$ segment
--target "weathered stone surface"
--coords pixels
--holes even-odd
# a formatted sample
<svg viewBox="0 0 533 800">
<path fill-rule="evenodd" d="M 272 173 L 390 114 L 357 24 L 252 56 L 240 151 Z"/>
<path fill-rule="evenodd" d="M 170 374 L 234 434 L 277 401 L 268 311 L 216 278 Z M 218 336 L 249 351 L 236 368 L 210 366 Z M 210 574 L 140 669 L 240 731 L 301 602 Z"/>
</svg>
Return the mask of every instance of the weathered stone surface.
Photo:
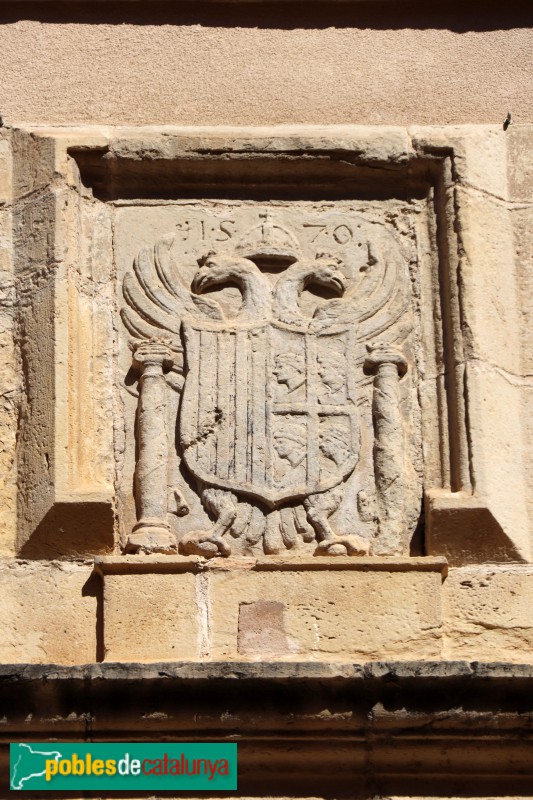
<svg viewBox="0 0 533 800">
<path fill-rule="evenodd" d="M 445 657 L 486 660 L 496 653 L 503 661 L 528 664 L 531 659 L 531 649 L 533 645 L 533 616 L 531 610 L 533 586 L 533 569 L 529 566 L 510 565 L 504 568 L 486 565 L 479 567 L 466 567 L 451 571 L 443 589 L 443 602 L 445 625 Z"/>
<path fill-rule="evenodd" d="M 246 126 L 189 127 L 169 126 L 143 127 L 143 135 L 139 137 L 139 127 L 119 127 L 112 129 L 114 138 L 110 139 L 112 157 L 137 160 L 147 158 L 173 159 L 187 153 L 210 152 L 214 153 L 230 152 L 251 154 L 261 152 L 318 153 L 330 150 L 343 150 L 356 156 L 362 162 L 390 162 L 400 164 L 408 161 L 412 149 L 408 129 L 401 127 L 388 126 L 336 125 L 321 126 L 315 125 Z"/>
<path fill-rule="evenodd" d="M 16 451 L 18 435 L 20 395 L 21 391 L 20 358 L 15 340 L 16 328 L 16 291 L 12 271 L 12 257 L 11 214 L 9 210 L 0 208 L 0 355 L 2 366 L 2 374 L 0 396 L 0 470 L 2 477 L 0 488 L 0 502 L 3 510 L 0 516 L 0 556 L 12 556 L 17 524 L 16 512 L 17 497 Z"/>
<path fill-rule="evenodd" d="M 235 559 L 206 563 L 199 559 L 158 556 L 100 557 L 96 565 L 104 580 L 103 608 L 106 661 L 123 660 L 132 652 L 140 660 L 192 658 L 237 661 L 241 659 L 262 660 L 379 659 L 385 652 L 394 658 L 407 658 L 410 652 L 427 659 L 438 657 L 442 649 L 441 585 L 446 563 L 438 559 L 385 559 L 381 558 L 275 559 Z"/>
<path fill-rule="evenodd" d="M 407 657 L 409 652 L 428 659 L 439 657 L 442 647 L 440 596 L 441 575 L 437 573 L 387 572 L 295 572 L 251 574 L 245 583 L 237 572 L 216 572 L 210 575 L 212 657 L 219 660 L 238 658 L 239 654 L 258 659 L 269 657 L 324 659 L 329 658 L 377 659 L 385 652 L 398 659 Z M 270 618 L 270 631 L 263 630 L 263 639 L 256 634 L 256 621 L 250 612 L 250 607 L 260 608 L 265 603 L 276 603 L 276 615 Z"/>
<path fill-rule="evenodd" d="M 12 157 L 11 142 L 4 132 L 0 134 L 0 207 L 10 204 L 12 197 Z"/>
<path fill-rule="evenodd" d="M 4 559 L 0 562 L 0 624 L 2 631 L 0 646 L 0 658 L 1 662 L 38 663 L 55 662 L 61 664 L 92 662 L 97 658 L 97 597 L 101 587 L 98 578 L 92 573 L 92 565 L 60 562 L 29 562 Z"/>
<path fill-rule="evenodd" d="M 507 166 L 509 199 L 518 202 L 533 202 L 533 166 L 531 156 L 531 149 L 533 145 L 533 131 L 528 127 L 521 126 L 516 128 L 511 128 L 507 140 Z"/>
<path fill-rule="evenodd" d="M 334 602 L 355 625 L 348 631 L 332 627 L 331 657 L 384 658 L 422 645 L 430 658 L 435 625 L 424 632 L 415 611 L 418 581 L 428 596 L 432 575 L 418 566 L 410 589 L 399 571 L 346 572 L 353 597 L 338 592 L 345 573 L 328 558 L 390 558 L 390 554 L 445 554 L 453 565 L 525 562 L 531 557 L 528 506 L 529 348 L 518 334 L 528 313 L 529 211 L 524 162 L 529 133 L 512 128 L 513 139 L 489 128 L 303 128 L 276 129 L 98 128 L 2 132 L 2 205 L 0 213 L 4 419 L 2 461 L 5 472 L 2 552 L 42 559 L 128 550 L 197 553 L 192 569 L 153 566 L 154 575 L 117 570 L 106 574 L 119 607 L 136 575 L 147 588 L 136 595 L 141 606 L 161 578 L 170 597 L 181 580 L 192 578 L 192 607 L 201 608 L 201 622 L 189 658 L 210 658 L 219 602 L 210 597 L 216 584 L 232 586 L 225 600 L 233 620 L 216 646 L 249 659 L 271 652 L 295 659 L 293 644 L 316 658 L 308 631 L 314 609 L 304 608 L 307 579 L 319 605 Z M 384 587 L 376 608 L 386 621 L 359 650 L 355 630 L 372 628 L 365 580 Z M 403 641 L 385 613 L 396 591 L 405 607 Z M 276 560 L 286 550 L 295 563 L 271 572 L 246 560 Z M 231 571 L 209 570 L 202 560 L 231 552 Z M 176 617 L 167 605 L 169 639 L 161 640 L 171 648 Z M 157 369 L 147 362 L 158 348 L 168 348 Z M 307 566 L 317 553 L 328 563 L 315 571 Z M 507 655 L 509 645 L 490 634 Z"/>
<path fill-rule="evenodd" d="M 194 576 L 190 574 L 106 575 L 103 595 L 104 657 L 110 661 L 127 660 L 133 652 L 137 661 L 155 661 L 165 659 L 197 659 L 200 655 L 200 632 L 201 622 L 197 599 L 197 589 Z"/>
<path fill-rule="evenodd" d="M 109 292 L 110 245 L 108 217 L 104 209 L 95 209 L 91 202 L 84 203 L 67 185 L 67 174 L 58 170 L 67 164 L 64 137 L 42 137 L 20 131 L 8 132 L 13 155 L 12 164 L 13 267 L 15 274 L 14 326 L 17 343 L 16 366 L 21 377 L 16 406 L 19 420 L 17 456 L 18 512 L 17 527 L 12 533 L 9 549 L 34 558 L 91 554 L 113 550 L 112 478 L 114 474 L 111 365 L 113 333 L 113 308 L 103 300 Z"/>
<path fill-rule="evenodd" d="M 514 373 L 520 373 L 520 350 L 511 346 L 519 324 L 519 306 L 517 288 L 517 269 L 515 262 L 511 216 L 501 200 L 461 187 L 455 190 L 454 202 L 457 206 L 457 223 L 460 228 L 459 241 L 461 248 L 458 281 L 461 286 L 463 318 L 462 327 L 466 359 L 478 359 Z"/>
<path fill-rule="evenodd" d="M 531 533 L 526 502 L 528 491 L 524 463 L 527 457 L 522 444 L 525 432 L 522 411 L 522 393 L 513 376 L 486 366 L 481 363 L 474 362 L 468 367 L 466 384 L 469 400 L 469 411 L 472 422 L 470 427 L 472 440 L 472 472 L 478 496 L 483 500 L 504 532 L 513 542 L 519 555 L 516 560 L 531 560 Z M 492 456 L 498 452 L 498 459 Z"/>
<path fill-rule="evenodd" d="M 450 125 L 445 127 L 408 127 L 413 149 L 421 154 L 448 150 L 453 167 L 453 178 L 462 186 L 486 193 L 494 199 L 506 200 L 508 196 L 508 157 L 509 135 L 501 128 L 493 125 L 457 126 Z"/>
</svg>

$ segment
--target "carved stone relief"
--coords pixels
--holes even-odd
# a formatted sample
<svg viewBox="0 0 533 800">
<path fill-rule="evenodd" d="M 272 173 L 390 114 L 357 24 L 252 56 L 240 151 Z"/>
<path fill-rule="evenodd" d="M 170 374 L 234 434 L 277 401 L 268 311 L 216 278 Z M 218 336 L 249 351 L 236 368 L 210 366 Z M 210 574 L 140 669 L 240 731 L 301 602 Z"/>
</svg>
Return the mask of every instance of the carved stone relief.
<svg viewBox="0 0 533 800">
<path fill-rule="evenodd" d="M 221 538 L 235 554 L 262 555 L 266 540 L 296 542 L 287 552 L 313 554 L 329 532 L 308 504 L 317 495 L 333 509 L 333 493 L 341 492 L 339 504 L 325 520 L 335 535 L 362 537 L 372 553 L 445 554 L 452 565 L 531 560 L 525 421 L 526 371 L 515 331 L 521 330 L 521 259 L 509 191 L 509 137 L 487 129 L 350 129 L 239 132 L 137 129 L 1 130 L 8 188 L 2 220 L 14 282 L 6 284 L 14 381 L 5 399 L 10 442 L 6 458 L 4 553 L 42 559 L 109 553 L 125 547 L 134 527 L 144 549 L 174 548 L 191 534 L 224 525 L 215 491 L 234 495 L 238 516 Z M 246 297 L 228 271 L 225 282 L 200 286 L 199 269 L 214 275 L 223 258 L 252 262 L 270 289 L 253 293 L 250 264 Z M 214 392 L 233 388 L 238 367 L 240 423 L 246 426 L 245 470 L 253 462 L 256 471 L 236 480 L 235 444 L 242 448 L 242 432 L 235 438 L 237 395 L 225 407 Z M 257 365 L 264 356 L 264 451 L 258 450 Z M 320 287 L 317 276 L 330 263 L 343 281 Z M 199 354 L 197 390 L 201 424 L 194 416 L 195 347 Z M 236 340 L 245 341 L 246 360 L 236 361 Z M 120 321 L 120 308 L 128 309 L 133 330 Z M 332 311 L 337 314 L 330 330 L 319 327 Z M 296 272 L 310 264 L 316 283 Z M 130 299 L 125 301 L 122 282 L 128 272 Z M 209 362 L 217 374 L 199 374 Z M 187 448 L 186 436 L 204 438 Z M 172 262 L 165 284 L 162 264 Z M 221 553 L 216 541 L 203 548 Z M 151 338 L 167 349 L 151 349 Z"/>
<path fill-rule="evenodd" d="M 137 455 L 134 481 L 137 519 L 126 545 L 127 552 L 176 552 L 212 556 L 312 552 L 316 555 L 406 554 L 420 509 L 420 440 L 416 402 L 416 370 L 412 350 L 416 326 L 409 273 L 410 248 L 406 222 L 392 224 L 381 217 L 378 204 L 359 209 L 285 205 L 266 207 L 240 204 L 221 210 L 178 207 L 173 231 L 140 250 L 123 282 L 123 324 L 129 333 L 135 374 L 138 380 Z M 191 509 L 197 525 L 187 518 Z"/>
</svg>

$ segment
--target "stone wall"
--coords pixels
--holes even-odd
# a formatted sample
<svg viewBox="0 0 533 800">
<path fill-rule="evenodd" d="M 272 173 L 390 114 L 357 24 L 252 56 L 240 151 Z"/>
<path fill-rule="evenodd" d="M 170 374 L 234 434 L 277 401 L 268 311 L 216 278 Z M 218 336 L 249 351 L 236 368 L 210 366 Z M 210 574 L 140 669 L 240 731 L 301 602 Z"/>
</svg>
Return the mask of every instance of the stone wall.
<svg viewBox="0 0 533 800">
<path fill-rule="evenodd" d="M 533 249 L 531 13 L 519 2 L 498 10 L 397 2 L 41 2 L 0 5 L 3 86 L 0 135 L 0 579 L 2 747 L 15 738 L 105 739 L 243 737 L 244 787 L 249 794 L 347 796 L 530 794 L 531 658 L 533 639 L 531 270 Z M 182 715 L 162 701 L 169 686 L 191 701 Z M 272 775 L 261 782 L 261 747 L 272 739 Z M 230 681 L 242 681 L 246 694 L 230 688 L 226 710 L 216 704 Z M 273 702 L 273 716 L 261 712 L 261 692 Z M 310 768 L 321 752 L 327 775 Z"/>
<path fill-rule="evenodd" d="M 493 8 L 479 2 L 468 3 L 384 2 L 263 2 L 259 3 L 179 2 L 116 2 L 57 3 L 47 2 L 2 3 L 0 18 L 4 71 L 1 113 L 7 121 L 61 125 L 77 123 L 214 125 L 315 124 L 377 124 L 396 125 L 501 124 L 510 109 L 517 123 L 532 121 L 532 80 L 529 65 L 531 19 L 527 3 L 513 1 Z"/>
<path fill-rule="evenodd" d="M 526 659 L 533 628 L 528 608 L 530 560 L 527 338 L 522 307 L 529 203 L 526 158 L 530 132 L 525 126 L 505 131 L 486 126 L 447 128 L 336 128 L 190 129 L 16 128 L 4 126 L 5 301 L 6 397 L 4 416 L 6 473 L 3 548 L 7 597 L 5 659 L 78 663 L 98 657 L 162 660 L 178 650 L 194 659 L 272 656 L 321 658 L 444 657 Z M 19 587 L 23 575 L 38 576 L 60 598 L 70 591 L 73 623 L 85 645 L 71 649 L 59 636 L 47 636 L 48 603 L 22 625 L 19 609 L 34 603 Z M 170 369 L 160 373 L 157 395 L 145 393 L 139 354 L 156 336 L 167 342 Z M 194 389 L 194 348 L 183 354 L 180 315 L 219 344 L 201 356 L 209 366 Z M 148 643 L 154 635 L 124 636 L 129 580 L 139 599 L 127 612 L 159 627 L 165 616 L 168 645 Z M 240 288 L 202 295 L 203 280 L 239 281 L 237 266 L 262 286 L 240 309 Z M 277 621 L 267 615 L 275 646 L 245 629 L 260 626 L 261 603 L 280 603 Z M 244 355 L 254 324 L 268 337 L 247 356 L 249 369 L 232 362 L 232 336 Z M 235 607 L 219 614 L 232 621 L 218 640 L 215 621 L 224 603 L 221 585 L 231 586 Z M 376 630 L 360 598 L 379 593 L 382 621 Z M 345 298 L 308 293 L 306 281 L 332 281 Z M 191 627 L 179 650 L 173 632 L 184 614 Z M 375 363 L 394 363 L 389 384 L 378 382 Z M 318 348 L 319 371 L 299 355 L 304 346 Z M 160 585 L 176 586 L 176 601 L 159 605 Z M 307 276 L 290 302 L 290 274 Z M 295 392 L 288 361 L 300 358 Z M 316 599 L 307 601 L 303 586 L 315 580 Z M 432 590 L 425 581 L 428 568 L 441 576 Z M 87 560 L 105 557 L 92 579 Z M 318 235 L 330 252 L 314 257 Z M 182 612 L 177 599 L 183 590 L 192 592 Z M 219 576 L 213 556 L 229 559 Z M 219 375 L 215 396 L 209 370 Z M 301 578 L 293 600 L 283 600 Z M 318 443 L 307 437 L 317 424 Z M 324 369 L 333 358 L 337 375 Z"/>
</svg>

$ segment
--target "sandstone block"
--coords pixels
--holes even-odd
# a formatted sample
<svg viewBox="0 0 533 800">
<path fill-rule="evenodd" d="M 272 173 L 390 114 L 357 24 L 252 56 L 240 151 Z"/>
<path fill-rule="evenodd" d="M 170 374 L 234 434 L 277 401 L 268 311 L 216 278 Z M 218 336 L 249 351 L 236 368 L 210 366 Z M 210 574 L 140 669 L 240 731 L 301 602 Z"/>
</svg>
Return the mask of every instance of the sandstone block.
<svg viewBox="0 0 533 800">
<path fill-rule="evenodd" d="M 498 660 L 519 663 L 530 663 L 533 644 L 533 617 L 531 611 L 533 600 L 533 569 L 529 566 L 505 566 L 484 565 L 451 570 L 443 590 L 443 607 L 445 622 L 445 646 L 444 651 L 446 658 L 464 658 L 469 660 L 492 661 Z"/>
<path fill-rule="evenodd" d="M 100 588 L 99 582 L 92 573 L 92 564 L 81 564 L 58 562 L 41 562 L 15 561 L 11 559 L 0 562 L 0 626 L 2 630 L 0 645 L 0 660 L 5 663 L 54 663 L 67 665 L 94 662 L 97 656 L 96 629 L 97 594 Z"/>
<path fill-rule="evenodd" d="M 199 656 L 200 623 L 195 575 L 190 573 L 178 574 L 107 574 L 104 579 L 104 658 L 109 661 L 197 660 Z"/>
<path fill-rule="evenodd" d="M 463 316 L 462 329 L 466 358 L 477 358 L 517 374 L 521 374 L 521 350 L 514 346 L 520 328 L 519 297 L 517 282 L 517 267 L 514 255 L 513 233 L 510 215 L 502 202 L 459 187 L 455 192 L 459 238 L 462 253 L 458 279 L 461 291 Z"/>
<path fill-rule="evenodd" d="M 442 575 L 436 564 L 435 571 L 419 571 L 405 563 L 395 571 L 388 571 L 385 563 L 378 568 L 353 569 L 349 567 L 318 570 L 286 566 L 283 570 L 253 571 L 245 573 L 215 569 L 209 576 L 211 657 L 216 660 L 247 658 L 257 660 L 274 658 L 286 660 L 345 660 L 363 661 L 388 658 L 406 659 L 411 652 L 421 659 L 440 658 L 442 642 L 442 620 L 440 602 Z"/>
<path fill-rule="evenodd" d="M 442 127 L 420 127 L 414 126 L 408 128 L 414 150 L 420 153 L 431 152 L 440 149 L 449 151 L 453 164 L 454 178 L 461 184 L 493 195 L 503 200 L 507 199 L 507 166 L 509 134 L 500 127 L 489 125 L 457 125 Z"/>
<path fill-rule="evenodd" d="M 12 157 L 11 144 L 9 139 L 5 134 L 0 136 L 0 207 L 10 204 L 12 199 Z"/>
<path fill-rule="evenodd" d="M 509 199 L 514 201 L 529 202 L 533 201 L 533 166 L 531 156 L 533 145 L 533 131 L 530 126 L 519 126 L 511 125 L 507 133 L 507 154 L 509 193 Z"/>
</svg>

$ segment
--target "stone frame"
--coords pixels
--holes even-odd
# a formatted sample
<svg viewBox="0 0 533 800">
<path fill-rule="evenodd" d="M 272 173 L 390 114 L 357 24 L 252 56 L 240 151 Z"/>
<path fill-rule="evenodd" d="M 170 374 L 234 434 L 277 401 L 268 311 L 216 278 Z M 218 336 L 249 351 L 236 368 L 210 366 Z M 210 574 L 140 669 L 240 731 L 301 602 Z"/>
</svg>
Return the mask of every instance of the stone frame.
<svg viewBox="0 0 533 800">
<path fill-rule="evenodd" d="M 434 230 L 427 235 L 429 268 L 420 273 L 420 302 L 423 315 L 427 370 L 420 387 L 425 461 L 426 555 L 444 555 L 454 564 L 528 560 L 530 556 L 522 448 L 521 398 L 518 383 L 520 353 L 516 345 L 519 315 L 512 222 L 507 187 L 507 142 L 503 133 L 487 126 L 443 128 L 331 127 L 254 129 L 192 128 L 92 128 L 4 130 L 2 136 L 12 144 L 5 152 L 5 171 L 12 183 L 2 215 L 12 219 L 15 284 L 19 297 L 16 321 L 25 386 L 18 451 L 19 489 L 19 554 L 33 556 L 109 552 L 113 549 L 114 479 L 113 431 L 108 416 L 112 403 L 113 357 L 106 340 L 115 323 L 101 299 L 114 280 L 108 259 L 111 246 L 111 226 L 98 226 L 108 233 L 92 246 L 95 253 L 89 266 L 83 238 L 92 235 L 90 217 L 106 216 L 105 200 L 117 192 L 146 192 L 164 178 L 208 186 L 211 175 L 236 192 L 254 165 L 279 182 L 289 169 L 295 177 L 306 176 L 308 190 L 351 182 L 349 191 L 364 191 L 370 180 L 377 193 L 393 185 L 406 192 L 424 190 L 434 210 Z M 53 544 L 63 524 L 77 527 L 65 546 Z M 91 210 L 88 217 L 80 213 L 80 202 Z"/>
</svg>

